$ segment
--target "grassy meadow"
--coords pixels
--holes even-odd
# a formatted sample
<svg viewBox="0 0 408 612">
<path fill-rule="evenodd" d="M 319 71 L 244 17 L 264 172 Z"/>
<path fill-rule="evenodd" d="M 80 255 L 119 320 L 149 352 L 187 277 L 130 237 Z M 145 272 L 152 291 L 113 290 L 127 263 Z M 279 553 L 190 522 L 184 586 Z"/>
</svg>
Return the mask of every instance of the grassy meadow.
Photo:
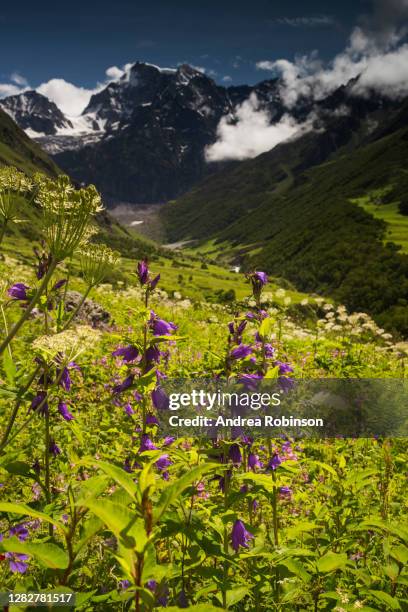
<svg viewBox="0 0 408 612">
<path fill-rule="evenodd" d="M 169 408 L 163 381 L 177 379 L 235 380 L 244 386 L 266 378 L 295 385 L 297 379 L 405 379 L 408 342 L 380 327 L 366 312 L 352 312 L 331 298 L 296 291 L 291 284 L 253 269 L 247 276 L 216 263 L 212 244 L 205 248 L 169 251 L 139 240 L 132 245 L 138 258 L 113 252 L 103 241 L 118 249 L 119 242 L 131 238 L 101 221 L 95 242 L 89 231 L 95 215 L 100 215 L 98 195 L 90 188 L 75 191 L 62 178 L 29 180 L 2 174 L 2 205 L 9 195 L 35 193 L 32 238 L 28 238 L 16 208 L 7 208 L 8 221 L 0 254 L 0 591 L 76 594 L 75 610 L 122 610 L 263 611 L 383 611 L 408 609 L 408 548 L 406 480 L 407 438 L 378 437 L 310 439 L 281 436 L 268 438 L 244 436 L 208 438 L 162 435 L 157 419 Z M 9 610 L 31 610 L 28 600 L 21 597 Z"/>
</svg>

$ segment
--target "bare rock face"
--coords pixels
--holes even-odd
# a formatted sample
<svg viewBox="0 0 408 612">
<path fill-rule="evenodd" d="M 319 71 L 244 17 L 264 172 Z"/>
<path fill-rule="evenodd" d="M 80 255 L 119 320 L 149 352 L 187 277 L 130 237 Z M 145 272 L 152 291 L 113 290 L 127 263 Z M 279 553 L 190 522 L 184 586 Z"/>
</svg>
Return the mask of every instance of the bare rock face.
<svg viewBox="0 0 408 612">
<path fill-rule="evenodd" d="M 75 319 L 78 322 L 86 323 L 96 328 L 103 328 L 113 321 L 112 320 L 110 313 L 103 309 L 101 305 L 90 299 L 86 299 Z M 65 308 L 67 312 L 71 312 L 76 309 L 83 297 L 82 293 L 75 291 L 67 291 L 65 302 Z"/>
</svg>

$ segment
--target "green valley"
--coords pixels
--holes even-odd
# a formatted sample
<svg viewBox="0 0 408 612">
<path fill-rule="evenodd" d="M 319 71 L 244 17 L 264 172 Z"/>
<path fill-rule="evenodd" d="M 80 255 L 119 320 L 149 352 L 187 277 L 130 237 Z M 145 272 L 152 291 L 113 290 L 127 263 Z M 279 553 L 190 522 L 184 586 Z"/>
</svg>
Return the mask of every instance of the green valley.
<svg viewBox="0 0 408 612">
<path fill-rule="evenodd" d="M 364 310 L 373 314 L 379 323 L 404 334 L 408 333 L 408 258 L 399 244 L 404 242 L 406 217 L 397 213 L 398 203 L 408 197 L 408 181 L 405 169 L 408 151 L 407 104 L 382 119 L 375 131 L 367 129 L 367 121 L 354 125 L 347 117 L 334 120 L 332 132 L 311 132 L 296 140 L 282 144 L 257 158 L 234 164 L 229 169 L 209 177 L 180 199 L 170 203 L 161 210 L 170 240 L 195 240 L 195 249 L 208 250 L 215 256 L 217 251 L 245 269 L 265 269 L 272 274 L 290 280 L 299 290 L 319 292 L 330 295 L 346 304 L 351 310 Z M 374 190 L 385 190 L 394 204 L 384 204 L 379 213 L 365 206 L 358 206 L 350 200 L 365 198 Z M 388 226 L 381 211 L 390 210 L 393 205 L 393 226 Z M 334 143 L 339 133 L 342 138 Z"/>
</svg>

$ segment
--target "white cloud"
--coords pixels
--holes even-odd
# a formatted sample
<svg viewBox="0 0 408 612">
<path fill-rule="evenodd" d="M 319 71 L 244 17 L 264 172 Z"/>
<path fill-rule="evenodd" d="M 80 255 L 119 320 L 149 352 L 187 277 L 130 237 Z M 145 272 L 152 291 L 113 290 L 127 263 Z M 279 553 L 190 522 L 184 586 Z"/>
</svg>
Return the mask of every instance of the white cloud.
<svg viewBox="0 0 408 612">
<path fill-rule="evenodd" d="M 77 86 L 60 78 L 55 78 L 38 86 L 36 90 L 50 99 L 66 114 L 74 117 L 80 115 L 89 103 L 91 96 L 101 91 L 110 82 L 119 80 L 122 76 L 129 72 L 133 64 L 128 63 L 121 67 L 115 66 L 108 67 L 105 72 L 107 79 L 103 82 L 99 83 L 93 88 L 86 88 Z"/>
<path fill-rule="evenodd" d="M 211 162 L 225 160 L 241 160 L 247 158 L 252 158 L 271 149 L 281 142 L 303 133 L 311 128 L 311 122 L 300 124 L 288 115 L 283 116 L 279 122 L 271 125 L 271 119 L 267 111 L 260 109 L 258 99 L 254 93 L 252 96 L 236 109 L 236 122 L 232 123 L 227 117 L 222 118 L 217 129 L 217 142 L 207 147 L 205 153 L 207 161 Z"/>
<path fill-rule="evenodd" d="M 22 88 L 16 85 L 8 83 L 0 83 L 0 99 L 9 96 L 18 94 L 22 92 Z"/>
<path fill-rule="evenodd" d="M 36 88 L 37 91 L 51 100 L 66 114 L 72 116 L 79 116 L 89 102 L 91 96 L 101 90 L 107 84 L 102 84 L 93 89 L 88 89 L 77 86 L 60 78 L 54 78 Z"/>
<path fill-rule="evenodd" d="M 223 82 L 227 82 L 227 83 L 232 81 L 232 77 L 230 75 L 226 75 L 224 76 L 223 76 L 222 80 Z"/>
<path fill-rule="evenodd" d="M 308 97 L 318 100 L 326 96 L 340 86 L 344 85 L 354 78 L 359 77 L 358 81 L 354 87 L 354 91 L 361 95 L 367 93 L 370 89 L 391 97 L 400 96 L 408 94 L 408 63 L 407 44 L 398 46 L 401 39 L 401 31 L 395 29 L 388 29 L 386 38 L 383 31 L 378 38 L 373 32 L 367 34 L 361 27 L 356 27 L 351 34 L 347 48 L 336 56 L 330 63 L 324 63 L 318 56 L 316 51 L 309 55 L 296 58 L 294 62 L 284 59 L 259 61 L 256 65 L 259 70 L 266 70 L 281 74 L 282 82 L 281 95 L 284 102 L 289 108 L 293 107 L 300 97 Z"/>
<path fill-rule="evenodd" d="M 14 72 L 10 75 L 8 83 L 0 83 L 0 99 L 9 96 L 13 95 L 17 95 L 29 88 L 29 84 L 26 78 L 17 72 Z"/>
<path fill-rule="evenodd" d="M 107 68 L 105 72 L 106 76 L 111 79 L 116 80 L 120 79 L 123 75 L 125 71 L 122 67 L 122 69 L 116 66 L 112 66 L 108 68 Z"/>
<path fill-rule="evenodd" d="M 22 87 L 26 87 L 29 85 L 27 79 L 18 73 L 14 72 L 10 75 L 10 79 L 13 83 Z"/>
<path fill-rule="evenodd" d="M 359 79 L 354 86 L 353 89 L 356 93 L 364 95 L 370 89 L 379 90 L 384 94 L 396 98 L 402 97 L 408 94 L 408 45 L 406 44 L 396 50 L 383 55 L 378 55 L 370 58 Z"/>
</svg>

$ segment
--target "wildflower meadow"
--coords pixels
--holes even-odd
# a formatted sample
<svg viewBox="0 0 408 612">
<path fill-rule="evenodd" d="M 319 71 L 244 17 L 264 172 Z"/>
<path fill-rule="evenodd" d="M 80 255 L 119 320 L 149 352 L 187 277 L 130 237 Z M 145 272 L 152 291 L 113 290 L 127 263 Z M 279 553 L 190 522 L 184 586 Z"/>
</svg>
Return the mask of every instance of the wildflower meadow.
<svg viewBox="0 0 408 612">
<path fill-rule="evenodd" d="M 247 292 L 228 301 L 208 300 L 197 291 L 193 297 L 166 280 L 166 265 L 157 258 L 126 258 L 99 241 L 96 222 L 102 200 L 92 186 L 76 189 L 67 178 L 28 177 L 11 167 L 0 170 L 0 591 L 24 594 L 9 609 L 30 609 L 29 593 L 75 594 L 75 602 L 61 607 L 87 611 L 177 609 L 250 611 L 375 611 L 408 610 L 407 437 L 333 437 L 251 436 L 236 430 L 236 435 L 195 436 L 161 431 L 161 421 L 169 409 L 168 383 L 174 380 L 234 381 L 246 390 L 263 381 L 277 381 L 285 393 L 301 379 L 405 379 L 408 343 L 382 329 L 364 312 L 349 313 L 344 306 L 316 295 L 297 295 L 258 269 L 235 275 Z M 5 241 L 9 226 L 25 222 L 18 209 L 20 200 L 37 210 L 43 236 L 24 256 Z M 200 275 L 215 273 L 200 266 Z M 92 303 L 101 315 L 92 317 Z"/>
</svg>

